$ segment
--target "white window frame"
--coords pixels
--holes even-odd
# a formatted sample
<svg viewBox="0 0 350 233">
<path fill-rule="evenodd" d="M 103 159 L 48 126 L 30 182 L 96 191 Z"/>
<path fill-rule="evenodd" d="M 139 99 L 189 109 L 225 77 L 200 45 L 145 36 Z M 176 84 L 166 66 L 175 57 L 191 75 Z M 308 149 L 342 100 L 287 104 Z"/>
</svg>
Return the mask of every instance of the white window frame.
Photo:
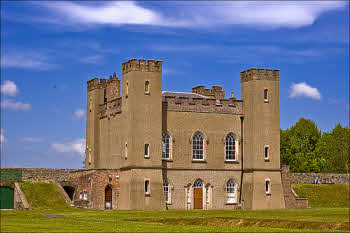
<svg viewBox="0 0 350 233">
<path fill-rule="evenodd" d="M 88 200 L 88 194 L 85 190 L 83 193 L 83 200 Z"/>
<path fill-rule="evenodd" d="M 269 178 L 267 179 L 265 179 L 264 186 L 265 184 L 264 190 L 265 188 L 265 193 L 267 194 L 271 194 L 271 182 Z M 266 186 L 267 188 L 269 190 L 266 190 Z M 268 186 L 267 184 L 268 181 Z"/>
<path fill-rule="evenodd" d="M 162 160 L 171 160 L 172 158 L 172 135 L 168 132 L 164 132 L 162 135 Z M 164 153 L 163 153 L 165 148 L 165 155 L 167 155 L 167 150 L 169 150 L 168 157 L 163 157 Z M 168 140 L 168 147 L 170 148 L 167 148 L 167 144 L 166 140 Z M 164 140 L 164 138 L 165 139 L 165 143 Z M 166 138 L 164 137 L 168 137 Z"/>
<path fill-rule="evenodd" d="M 190 204 L 191 202 L 191 187 L 189 184 L 186 188 L 187 200 L 187 204 Z"/>
<path fill-rule="evenodd" d="M 205 161 L 206 149 L 206 139 L 205 134 L 200 131 L 196 131 L 192 136 L 192 160 L 195 161 Z M 202 158 L 195 158 L 195 150 L 200 150 L 200 148 L 194 148 L 195 146 L 195 142 L 198 143 L 194 140 L 196 136 L 201 136 L 202 140 Z"/>
<path fill-rule="evenodd" d="M 239 150 L 238 138 L 234 132 L 229 132 L 225 137 L 225 161 L 237 161 L 238 159 L 238 148 Z M 234 154 L 234 159 L 227 159 L 227 138 L 229 137 L 233 137 L 234 141 L 234 147 L 235 145 Z"/>
<path fill-rule="evenodd" d="M 269 100 L 269 92 L 268 88 L 264 88 L 264 102 L 268 102 Z M 266 97 L 265 99 L 265 92 L 267 96 Z"/>
<path fill-rule="evenodd" d="M 144 156 L 145 158 L 149 158 L 150 156 L 150 145 L 147 143 L 146 142 L 144 150 L 145 154 Z"/>
<path fill-rule="evenodd" d="M 210 185 L 208 185 L 204 188 L 206 188 L 205 193 L 206 197 L 205 195 L 206 199 L 206 203 L 209 204 L 210 202 Z"/>
<path fill-rule="evenodd" d="M 166 205 L 167 204 L 171 204 L 171 186 L 169 181 L 167 180 L 166 179 L 163 183 L 163 188 L 165 200 Z"/>
<path fill-rule="evenodd" d="M 79 197 L 80 200 L 83 200 L 83 192 L 80 192 Z"/>
<path fill-rule="evenodd" d="M 266 161 L 270 159 L 270 146 L 269 145 L 265 145 L 264 148 L 264 158 Z M 267 149 L 267 158 L 266 155 L 266 147 Z"/>
<path fill-rule="evenodd" d="M 226 203 L 231 204 L 237 203 L 236 196 L 237 190 L 237 186 L 236 182 L 232 179 L 231 179 L 226 182 L 225 192 L 226 190 Z"/>
</svg>

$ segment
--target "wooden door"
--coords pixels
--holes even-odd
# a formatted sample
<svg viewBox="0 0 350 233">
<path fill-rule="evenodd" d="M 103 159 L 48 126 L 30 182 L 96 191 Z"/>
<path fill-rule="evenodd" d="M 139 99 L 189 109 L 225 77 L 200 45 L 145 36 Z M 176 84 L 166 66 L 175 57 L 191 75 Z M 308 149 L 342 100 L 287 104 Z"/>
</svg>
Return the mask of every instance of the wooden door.
<svg viewBox="0 0 350 233">
<path fill-rule="evenodd" d="M 105 202 L 112 202 L 112 190 L 110 186 L 108 185 L 105 190 Z"/>
<path fill-rule="evenodd" d="M 203 207 L 203 197 L 202 188 L 194 188 L 194 209 L 202 209 Z"/>
<path fill-rule="evenodd" d="M 13 189 L 9 187 L 0 187 L 0 209 L 13 209 L 14 207 L 14 189 Z"/>
</svg>

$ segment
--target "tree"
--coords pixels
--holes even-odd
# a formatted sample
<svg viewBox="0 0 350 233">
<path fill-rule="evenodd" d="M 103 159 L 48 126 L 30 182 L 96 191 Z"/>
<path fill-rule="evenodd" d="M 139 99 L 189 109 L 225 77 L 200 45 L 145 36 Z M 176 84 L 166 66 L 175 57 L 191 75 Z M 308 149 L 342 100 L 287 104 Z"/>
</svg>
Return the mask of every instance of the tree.
<svg viewBox="0 0 350 233">
<path fill-rule="evenodd" d="M 334 128 L 331 133 L 323 133 L 321 138 L 317 144 L 315 152 L 317 154 L 325 160 L 322 168 L 323 168 L 322 172 L 326 172 L 331 173 L 329 172 L 340 173 L 348 173 L 350 166 L 349 167 L 350 161 L 350 149 L 349 151 L 350 143 L 350 129 L 347 127 L 343 127 L 338 123 Z"/>
<path fill-rule="evenodd" d="M 291 171 L 294 172 L 320 172 L 320 168 L 324 162 L 323 158 L 322 158 L 317 154 L 315 152 L 316 145 L 321 136 L 321 133 L 314 122 L 308 119 L 300 118 L 298 122 L 293 126 L 288 129 L 281 132 L 281 163 L 283 164 L 290 165 Z"/>
</svg>

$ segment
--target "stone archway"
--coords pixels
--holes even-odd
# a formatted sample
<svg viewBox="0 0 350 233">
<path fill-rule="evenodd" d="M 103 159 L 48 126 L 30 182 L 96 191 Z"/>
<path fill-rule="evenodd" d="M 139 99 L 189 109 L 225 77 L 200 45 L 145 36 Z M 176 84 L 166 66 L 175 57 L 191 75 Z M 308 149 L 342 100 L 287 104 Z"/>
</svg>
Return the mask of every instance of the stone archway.
<svg viewBox="0 0 350 233">
<path fill-rule="evenodd" d="M 71 201 L 72 199 L 73 201 L 74 196 L 75 188 L 71 186 L 64 186 L 63 188 L 67 194 Z"/>
<path fill-rule="evenodd" d="M 111 186 L 109 185 L 107 185 L 105 189 L 105 209 L 112 209 L 113 205 L 112 206 L 112 201 L 113 191 Z"/>
</svg>

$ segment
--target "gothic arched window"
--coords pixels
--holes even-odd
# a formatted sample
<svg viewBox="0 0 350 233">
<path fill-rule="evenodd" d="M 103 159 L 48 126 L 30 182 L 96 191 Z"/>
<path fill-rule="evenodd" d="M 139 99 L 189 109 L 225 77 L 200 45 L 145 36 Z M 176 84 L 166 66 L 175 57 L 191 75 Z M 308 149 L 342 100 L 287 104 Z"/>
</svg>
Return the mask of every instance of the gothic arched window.
<svg viewBox="0 0 350 233">
<path fill-rule="evenodd" d="M 204 137 L 202 133 L 198 132 L 196 132 L 193 136 L 192 140 L 193 142 L 193 160 L 204 160 Z"/>
<path fill-rule="evenodd" d="M 234 134 L 233 133 L 229 133 L 226 137 L 225 142 L 225 151 L 226 155 L 225 157 L 226 161 L 233 161 L 237 160 L 237 144 L 238 144 Z"/>
</svg>

